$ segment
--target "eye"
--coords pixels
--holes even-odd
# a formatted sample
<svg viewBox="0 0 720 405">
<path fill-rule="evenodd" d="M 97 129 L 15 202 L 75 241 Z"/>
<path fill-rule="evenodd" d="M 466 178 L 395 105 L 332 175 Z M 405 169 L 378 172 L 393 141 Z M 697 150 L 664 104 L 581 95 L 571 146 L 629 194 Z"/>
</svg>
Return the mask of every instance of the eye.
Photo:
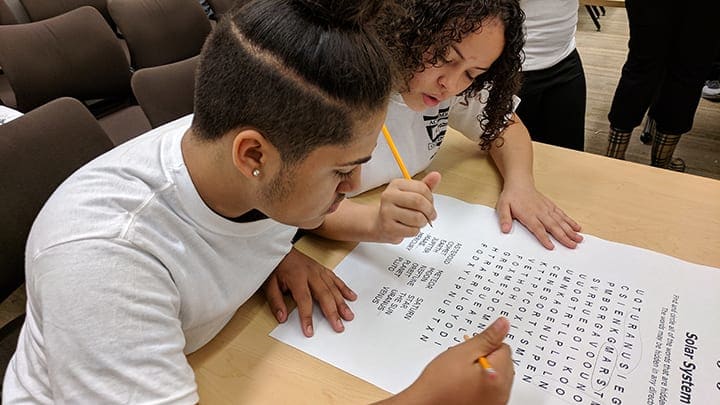
<svg viewBox="0 0 720 405">
<path fill-rule="evenodd" d="M 353 169 L 349 171 L 345 171 L 335 170 L 335 174 L 339 179 L 343 180 L 347 180 L 351 178 L 353 173 L 356 169 L 357 168 L 353 168 Z"/>
</svg>

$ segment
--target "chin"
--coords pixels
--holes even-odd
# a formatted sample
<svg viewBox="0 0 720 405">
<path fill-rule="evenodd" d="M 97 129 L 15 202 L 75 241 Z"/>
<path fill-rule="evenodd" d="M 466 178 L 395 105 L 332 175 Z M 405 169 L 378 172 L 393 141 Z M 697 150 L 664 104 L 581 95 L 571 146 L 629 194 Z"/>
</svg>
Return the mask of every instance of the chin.
<svg viewBox="0 0 720 405">
<path fill-rule="evenodd" d="M 426 106 L 422 99 L 422 96 L 420 96 L 412 99 L 410 103 L 406 103 L 407 106 L 412 110 L 416 112 L 422 112 L 426 110 L 431 107 Z"/>
<path fill-rule="evenodd" d="M 322 225 L 325 219 L 325 215 L 323 215 L 319 217 L 314 219 L 303 221 L 300 224 L 296 225 L 300 228 L 305 229 L 313 229 L 317 228 Z"/>
</svg>

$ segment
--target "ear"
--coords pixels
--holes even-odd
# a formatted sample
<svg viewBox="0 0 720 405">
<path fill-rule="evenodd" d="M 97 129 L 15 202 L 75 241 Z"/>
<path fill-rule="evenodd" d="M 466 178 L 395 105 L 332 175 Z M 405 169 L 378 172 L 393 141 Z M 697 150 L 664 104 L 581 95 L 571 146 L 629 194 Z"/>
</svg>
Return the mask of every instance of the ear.
<svg viewBox="0 0 720 405">
<path fill-rule="evenodd" d="M 262 175 L 263 169 L 269 159 L 269 152 L 272 147 L 262 134 L 253 129 L 243 129 L 237 133 L 233 139 L 232 148 L 233 165 L 244 175 L 250 178 L 259 176 L 253 173 L 259 171 Z"/>
</svg>

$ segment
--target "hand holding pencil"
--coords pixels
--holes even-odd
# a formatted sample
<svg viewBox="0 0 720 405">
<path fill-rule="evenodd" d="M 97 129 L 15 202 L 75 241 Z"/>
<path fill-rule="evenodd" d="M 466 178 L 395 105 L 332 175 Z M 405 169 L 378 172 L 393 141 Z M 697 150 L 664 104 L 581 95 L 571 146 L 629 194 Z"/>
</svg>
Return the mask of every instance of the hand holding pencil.
<svg viewBox="0 0 720 405">
<path fill-rule="evenodd" d="M 509 345 L 502 343 L 509 329 L 509 322 L 504 318 L 500 318 L 479 334 L 437 356 L 426 368 L 421 375 L 407 390 L 400 393 L 399 403 L 429 403 L 500 405 L 508 402 L 514 377 L 514 371 Z M 479 358 L 485 358 L 492 366 L 492 374 L 478 363 Z"/>
<path fill-rule="evenodd" d="M 398 243 L 406 237 L 416 236 L 421 228 L 428 224 L 432 225 L 431 221 L 437 217 L 433 202 L 433 189 L 439 184 L 441 177 L 439 173 L 435 172 L 430 173 L 421 180 L 413 180 L 410 175 L 403 161 L 387 128 L 383 125 L 383 133 L 398 166 L 403 175 L 403 179 L 396 179 L 391 181 L 381 196 L 381 203 L 376 222 L 374 225 L 376 240 L 382 242 Z"/>
</svg>

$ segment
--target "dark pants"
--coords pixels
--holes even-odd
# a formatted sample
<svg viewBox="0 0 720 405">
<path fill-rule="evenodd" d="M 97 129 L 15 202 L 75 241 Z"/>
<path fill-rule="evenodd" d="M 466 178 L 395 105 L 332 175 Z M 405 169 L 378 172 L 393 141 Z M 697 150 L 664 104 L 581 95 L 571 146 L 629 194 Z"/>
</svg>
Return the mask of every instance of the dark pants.
<svg viewBox="0 0 720 405">
<path fill-rule="evenodd" d="M 707 80 L 720 80 L 720 48 L 719 46 L 718 51 L 715 60 L 712 64 L 709 74 L 707 76 Z M 718 35 L 720 35 L 720 30 L 718 30 Z"/>
<path fill-rule="evenodd" d="M 627 133 L 640 124 L 646 112 L 656 121 L 658 131 L 668 134 L 683 134 L 691 129 L 705 79 L 720 44 L 717 19 L 720 12 L 720 0 L 696 0 L 685 2 L 678 2 L 674 0 L 625 0 L 630 29 L 629 50 L 608 116 L 611 127 Z"/>
<path fill-rule="evenodd" d="M 540 142 L 582 151 L 584 150 L 584 130 L 586 103 L 586 83 L 582 63 L 578 53 L 575 49 L 570 55 L 554 66 L 542 70 L 523 72 L 523 84 L 519 94 L 521 102 L 517 110 L 517 114 L 527 127 L 533 140 Z"/>
</svg>

